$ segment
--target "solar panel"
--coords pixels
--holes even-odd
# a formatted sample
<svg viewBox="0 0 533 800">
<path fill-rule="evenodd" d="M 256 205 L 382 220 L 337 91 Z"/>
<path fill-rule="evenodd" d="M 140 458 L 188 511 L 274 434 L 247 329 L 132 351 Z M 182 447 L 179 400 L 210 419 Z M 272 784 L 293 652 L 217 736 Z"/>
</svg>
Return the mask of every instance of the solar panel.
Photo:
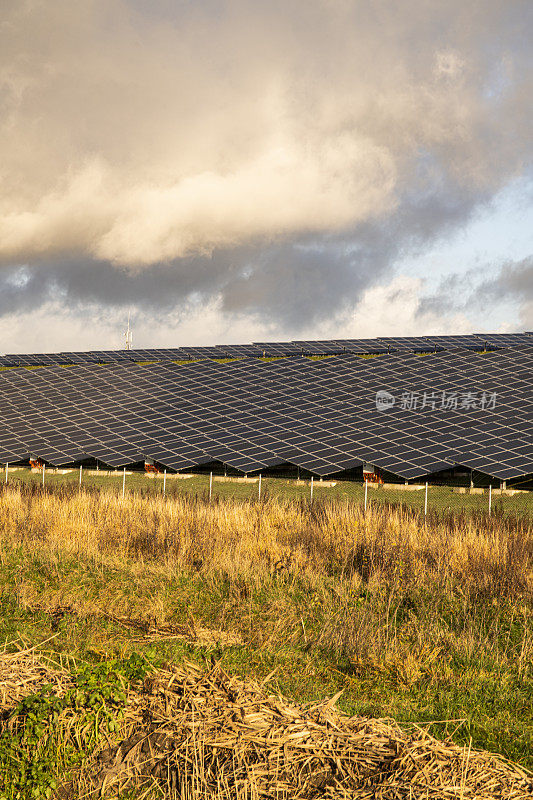
<svg viewBox="0 0 533 800">
<path fill-rule="evenodd" d="M 341 339 L 339 340 L 335 340 L 335 344 L 342 348 L 344 352 L 359 354 L 378 354 L 390 352 L 390 348 L 382 342 L 380 342 L 376 339 Z"/>
<path fill-rule="evenodd" d="M 422 357 L 409 348 L 419 348 L 418 337 L 410 337 L 408 345 L 380 358 L 364 359 L 348 352 L 319 361 L 291 357 L 265 363 L 252 355 L 224 364 L 204 359 L 181 366 L 161 357 L 161 350 L 119 351 L 124 354 L 112 360 L 107 351 L 59 355 L 79 359 L 77 366 L 64 369 L 52 360 L 45 370 L 7 370 L 0 373 L 0 400 L 3 411 L 0 427 L 0 459 L 19 460 L 34 452 L 54 464 L 75 463 L 83 453 L 115 467 L 150 458 L 176 470 L 220 460 L 246 473 L 287 462 L 321 475 L 333 474 L 368 461 L 403 478 L 412 478 L 460 464 L 506 480 L 533 472 L 532 426 L 533 418 L 533 347 L 520 343 L 482 354 L 467 349 L 434 352 Z M 386 391 L 395 399 L 391 408 L 376 409 L 376 393 Z M 298 354 L 311 343 L 299 342 L 292 350 L 279 342 L 279 351 Z M 139 367 L 128 355 L 141 361 L 158 362 Z M 203 347 L 186 352 L 207 353 Z M 182 354 L 175 348 L 164 353 Z M 328 343 L 317 342 L 317 351 Z"/>
<path fill-rule="evenodd" d="M 475 334 L 478 338 L 483 340 L 487 346 L 494 347 L 513 347 L 517 345 L 522 345 L 533 346 L 533 341 L 530 335 L 524 333 L 502 334 L 489 334 Z"/>
<path fill-rule="evenodd" d="M 423 337 L 378 337 L 378 341 L 386 345 L 389 350 L 407 350 L 413 352 L 430 352 L 435 349 L 436 346 Z"/>
<path fill-rule="evenodd" d="M 478 351 L 483 349 L 484 343 L 478 337 L 471 335 L 443 335 L 439 336 L 432 336 L 422 337 L 432 344 L 438 349 L 443 349 L 447 350 L 454 349 L 461 349 Z"/>
<path fill-rule="evenodd" d="M 164 348 L 137 348 L 133 350 L 114 350 L 29 354 L 8 354 L 0 357 L 0 367 L 19 367 L 82 364 L 90 364 L 163 361 L 180 361 L 253 357 L 282 358 L 293 356 L 339 355 L 344 354 L 375 355 L 389 353 L 425 353 L 443 350 L 464 350 L 477 351 L 507 348 L 529 347 L 533 346 L 533 336 L 531 332 L 507 334 L 472 334 L 408 337 L 383 337 L 362 339 L 308 340 L 285 342 L 258 342 L 251 344 Z"/>
<path fill-rule="evenodd" d="M 253 344 L 259 348 L 262 356 L 265 357 L 285 357 L 294 355 L 299 356 L 303 355 L 303 350 L 301 346 L 292 342 L 254 342 Z"/>
<path fill-rule="evenodd" d="M 329 341 L 296 341 L 292 343 L 301 348 L 301 352 L 308 355 L 318 355 L 339 354 L 346 352 L 344 347 L 340 344 L 336 342 L 328 340 Z"/>
</svg>

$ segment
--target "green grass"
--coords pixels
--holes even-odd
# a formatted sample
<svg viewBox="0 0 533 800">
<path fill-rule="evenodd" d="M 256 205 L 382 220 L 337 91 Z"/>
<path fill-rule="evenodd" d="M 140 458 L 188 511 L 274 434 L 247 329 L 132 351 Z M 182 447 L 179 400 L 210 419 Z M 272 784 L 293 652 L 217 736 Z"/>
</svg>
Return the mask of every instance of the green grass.
<svg viewBox="0 0 533 800">
<path fill-rule="evenodd" d="M 260 504 L 230 498 L 209 504 L 201 498 L 159 500 L 131 492 L 124 502 L 108 494 L 60 490 L 49 493 L 27 486 L 20 492 L 0 491 L 0 637 L 13 650 L 20 641 L 32 646 L 43 642 L 52 655 L 74 665 L 76 674 L 88 680 L 100 664 L 121 674 L 141 657 L 153 665 L 190 659 L 202 665 L 217 659 L 230 674 L 262 679 L 275 670 L 270 686 L 296 702 L 316 701 L 343 691 L 338 706 L 349 714 L 394 718 L 401 724 L 427 724 L 434 735 L 496 752 L 533 770 L 533 606 L 532 587 L 533 543 L 531 525 L 508 516 L 430 518 L 427 527 L 414 515 L 376 509 L 364 516 L 357 506 L 269 502 Z M 49 768 L 29 777 L 47 790 L 55 765 L 51 744 Z M 45 693 L 36 700 L 37 722 L 55 700 Z M 13 768 L 13 748 L 25 749 L 8 735 L 3 756 Z M 218 631 L 238 638 L 242 644 L 225 646 Z M 203 629 L 215 632 L 210 645 L 197 632 Z M 198 486 L 204 494 L 208 478 L 197 476 Z M 253 488 L 246 484 L 234 484 L 244 494 Z M 233 484 L 216 484 L 224 491 Z M 24 757 L 32 763 L 31 748 Z M 177 488 L 190 481 L 176 480 Z"/>
<path fill-rule="evenodd" d="M 470 493 L 469 489 L 463 494 L 447 486 L 428 486 L 428 511 L 440 513 L 457 512 L 474 513 L 488 511 L 488 488 L 482 494 Z M 411 490 L 399 483 L 396 489 L 369 487 L 367 498 L 369 504 L 398 504 L 424 512 L 425 489 Z M 310 497 L 310 481 L 299 483 L 291 479 L 263 477 L 261 489 L 263 497 L 309 501 Z M 350 481 L 338 481 L 334 487 L 317 479 L 314 483 L 313 494 L 315 500 L 329 499 L 364 504 L 364 485 Z M 492 493 L 492 512 L 532 517 L 533 513 L 533 491 L 511 495 Z M 212 486 L 212 498 L 247 500 L 255 500 L 258 495 L 258 482 L 241 482 L 237 480 L 219 481 L 215 476 Z M 179 477 L 167 475 L 166 490 L 170 496 L 202 496 L 209 493 L 209 475 L 195 475 L 191 477 Z M 123 471 L 99 473 L 85 470 L 82 474 L 82 484 L 85 489 L 98 488 L 122 493 L 123 481 Z M 126 474 L 126 492 L 163 493 L 163 474 L 152 477 L 140 472 Z M 52 488 L 67 486 L 77 486 L 79 482 L 79 469 L 62 474 L 61 470 L 46 469 L 45 474 L 45 487 Z M 42 474 L 25 469 L 9 471 L 9 485 L 15 486 L 19 483 L 38 485 L 42 484 Z M 5 473 L 0 472 L 0 480 L 5 480 Z"/>
<path fill-rule="evenodd" d="M 154 663 L 191 659 L 203 664 L 215 654 L 226 670 L 241 675 L 263 678 L 275 668 L 274 688 L 298 702 L 317 700 L 344 690 L 339 706 L 349 714 L 394 718 L 401 723 L 435 723 L 431 731 L 438 736 L 452 735 L 455 741 L 494 751 L 533 769 L 532 675 L 520 673 L 519 664 L 512 661 L 513 652 L 518 654 L 528 619 L 521 619 L 511 603 L 500 605 L 496 612 L 490 600 L 476 605 L 475 618 L 460 599 L 441 610 L 444 628 L 461 635 L 465 627 L 473 625 L 477 634 L 497 629 L 498 644 L 488 657 L 483 651 L 467 657 L 451 654 L 445 669 L 422 666 L 404 675 L 395 668 L 373 664 L 355 666 L 348 658 L 325 648 L 307 648 L 304 636 L 300 642 L 266 646 L 259 644 L 225 648 L 204 647 L 164 638 L 157 642 L 139 640 L 139 633 L 97 615 L 66 613 L 57 628 L 50 613 L 20 607 L 15 598 L 17 581 L 32 585 L 37 591 L 53 583 L 91 602 L 115 593 L 135 597 L 135 603 L 149 602 L 155 591 L 162 595 L 176 625 L 192 618 L 207 626 L 219 626 L 221 608 L 226 607 L 225 624 L 231 627 L 240 618 L 253 640 L 265 625 L 265 609 L 279 601 L 278 593 L 297 610 L 309 639 L 321 623 L 320 609 L 309 609 L 309 598 L 302 587 L 288 587 L 285 583 L 264 587 L 237 601 L 230 581 L 215 587 L 198 577 L 180 575 L 164 578 L 148 570 L 141 576 L 125 563 L 121 569 L 83 560 L 56 558 L 53 566 L 39 557 L 24 563 L 16 552 L 5 553 L 0 573 L 3 588 L 0 604 L 0 635 L 4 641 L 23 639 L 33 645 L 55 636 L 49 644 L 55 654 L 74 656 L 77 663 L 94 663 L 103 658 L 123 658 L 133 653 L 145 655 Z M 411 617 L 412 621 L 424 615 L 424 604 L 415 593 L 406 593 L 401 602 L 418 607 Z M 405 621 L 396 615 L 391 635 L 404 636 Z"/>
</svg>

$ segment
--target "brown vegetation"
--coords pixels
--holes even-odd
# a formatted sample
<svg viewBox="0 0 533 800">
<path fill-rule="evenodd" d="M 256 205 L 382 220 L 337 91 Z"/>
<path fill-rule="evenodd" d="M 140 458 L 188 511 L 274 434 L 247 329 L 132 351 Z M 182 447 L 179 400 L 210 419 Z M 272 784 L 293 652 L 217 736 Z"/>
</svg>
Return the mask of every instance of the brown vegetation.
<svg viewBox="0 0 533 800">
<path fill-rule="evenodd" d="M 527 800 L 533 790 L 533 782 L 526 772 L 489 753 L 437 740 L 419 725 L 406 731 L 390 720 L 349 717 L 336 710 L 336 697 L 305 706 L 289 703 L 277 694 L 269 694 L 264 684 L 232 678 L 217 664 L 206 672 L 190 662 L 178 667 L 169 665 L 146 676 L 142 685 L 131 686 L 124 696 L 119 718 L 100 739 L 86 763 L 57 785 L 56 797 L 68 800 L 77 797 L 117 797 L 129 789 L 128 797 L 168 797 L 192 800 L 249 800 L 262 797 L 290 800 L 343 799 L 380 800 L 450 800 L 457 798 Z M 73 688 L 71 673 L 39 660 L 31 649 L 13 654 L 0 653 L 0 689 L 6 708 L 3 727 L 11 733 L 24 728 L 28 708 L 16 705 L 40 686 L 44 677 L 59 698 Z M 82 709 L 68 705 L 56 712 L 53 730 L 56 748 L 87 747 L 95 734 Z"/>
<path fill-rule="evenodd" d="M 397 717 L 404 732 L 408 723 L 436 721 L 430 732 L 454 736 L 455 743 L 499 752 L 531 768 L 533 739 L 530 699 L 533 688 L 533 531 L 527 520 L 495 515 L 451 515 L 427 520 L 409 509 L 373 507 L 366 514 L 359 505 L 345 502 L 235 501 L 206 502 L 205 498 L 118 495 L 100 492 L 9 487 L 0 492 L 0 600 L 6 621 L 5 634 L 15 638 L 22 630 L 32 643 L 53 634 L 56 652 L 106 659 L 135 651 L 166 659 L 193 657 L 203 663 L 213 656 L 234 674 L 262 677 L 276 667 L 272 686 L 287 696 L 314 703 L 343 689 L 339 704 L 349 715 Z"/>
<path fill-rule="evenodd" d="M 48 580 L 26 581 L 24 568 L 16 585 L 19 604 L 60 614 L 63 607 L 82 615 L 106 613 L 136 621 L 154 633 L 160 628 L 178 623 L 197 625 L 198 604 L 191 603 L 188 620 L 178 619 L 168 600 L 168 580 L 187 575 L 196 592 L 220 597 L 206 613 L 205 625 L 230 632 L 256 647 L 303 639 L 308 647 L 327 647 L 380 670 L 396 670 L 407 682 L 415 680 L 421 669 L 431 672 L 438 656 L 449 651 L 457 636 L 438 623 L 427 600 L 451 599 L 466 611 L 466 623 L 459 637 L 465 653 L 476 647 L 467 611 L 476 599 L 515 603 L 517 616 L 529 617 L 533 585 L 533 530 L 525 522 L 506 518 L 454 516 L 428 525 L 415 513 L 374 508 L 365 514 L 359 506 L 346 503 L 314 505 L 284 501 L 207 503 L 199 499 L 123 498 L 103 493 L 45 493 L 17 490 L 0 493 L 0 542 L 35 559 L 40 554 L 48 559 Z M 60 579 L 60 562 L 72 558 L 92 564 L 95 586 L 88 579 L 81 594 L 79 586 Z M 121 569 L 127 563 L 133 579 L 138 580 L 139 592 L 121 588 L 112 580 L 98 583 L 98 570 Z M 267 593 L 259 625 L 241 612 L 251 606 L 251 597 Z M 523 639 L 519 658 L 525 671 L 533 658 L 533 643 L 529 633 Z M 414 614 L 419 597 L 426 598 L 426 614 Z M 488 624 L 487 641 L 499 632 Z M 314 610 L 320 625 L 313 625 L 308 611 Z M 404 625 L 398 637 L 398 616 Z M 150 580 L 149 592 L 140 590 Z"/>
</svg>

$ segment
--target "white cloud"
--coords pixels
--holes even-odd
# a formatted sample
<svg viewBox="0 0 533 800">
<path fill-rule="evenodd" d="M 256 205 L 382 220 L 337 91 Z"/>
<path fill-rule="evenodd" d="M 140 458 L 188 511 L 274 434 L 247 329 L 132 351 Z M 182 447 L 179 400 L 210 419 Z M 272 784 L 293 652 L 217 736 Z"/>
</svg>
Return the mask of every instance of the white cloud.
<svg viewBox="0 0 533 800">
<path fill-rule="evenodd" d="M 329 233 L 388 215 L 404 195 L 446 175 L 466 188 L 489 189 L 520 164 L 524 148 L 519 131 L 508 124 L 513 119 L 512 90 L 504 127 L 483 92 L 483 75 L 487 68 L 486 35 L 499 37 L 499 49 L 508 58 L 505 22 L 521 4 L 492 0 L 483 6 L 450 0 L 444 15 L 436 6 L 430 15 L 424 0 L 375 4 L 321 2 L 267 4 L 238 0 L 213 8 L 209 3 L 183 4 L 161 17 L 157 3 L 150 7 L 122 0 L 90 0 L 81 4 L 65 0 L 7 0 L 0 29 L 0 138 L 2 193 L 0 200 L 0 256 L 5 262 L 74 253 L 132 267 L 225 247 L 307 233 Z M 417 173 L 416 165 L 422 153 L 433 165 L 423 178 Z M 497 160 L 493 148 L 502 144 Z M 504 146 L 512 138 L 512 152 Z"/>
<path fill-rule="evenodd" d="M 453 51 L 443 51 L 436 54 L 436 63 L 435 67 L 437 76 L 444 76 L 450 78 L 457 78 L 463 71 L 466 65 L 466 61 Z"/>
<path fill-rule="evenodd" d="M 399 275 L 387 285 L 380 285 L 370 288 L 364 295 L 354 312 L 353 320 L 349 328 L 352 337 L 399 336 L 412 336 L 471 333 L 475 326 L 474 320 L 461 313 L 455 313 L 448 316 L 430 313 L 419 316 L 418 311 L 420 299 L 424 289 L 423 279 L 403 275 Z"/>
</svg>

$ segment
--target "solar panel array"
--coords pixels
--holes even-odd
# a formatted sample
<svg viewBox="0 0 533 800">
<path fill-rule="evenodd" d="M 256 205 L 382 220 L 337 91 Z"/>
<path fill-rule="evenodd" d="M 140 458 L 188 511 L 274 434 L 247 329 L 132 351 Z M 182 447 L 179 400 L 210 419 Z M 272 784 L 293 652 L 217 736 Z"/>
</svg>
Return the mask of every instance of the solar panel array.
<svg viewBox="0 0 533 800">
<path fill-rule="evenodd" d="M 57 466 L 72 464 L 91 457 L 113 468 L 151 459 L 167 468 L 182 470 L 217 461 L 246 473 L 288 463 L 325 477 L 369 462 L 406 480 L 462 465 L 504 480 L 533 474 L 533 347 L 522 344 L 483 354 L 461 350 L 444 350 L 420 357 L 406 349 L 367 360 L 350 353 L 327 359 L 288 358 L 266 362 L 251 356 L 226 363 L 204 360 L 181 365 L 168 361 L 143 366 L 127 360 L 108 364 L 81 363 L 66 369 L 56 365 L 37 370 L 5 370 L 0 373 L 0 463 L 22 461 L 32 455 Z"/>
<path fill-rule="evenodd" d="M 422 353 L 459 348 L 476 351 L 492 350 L 525 345 L 533 346 L 533 333 L 517 333 L 513 334 L 480 334 L 449 336 L 399 337 L 380 337 L 373 339 L 346 339 L 315 341 L 259 342 L 250 344 L 220 345 L 205 347 L 155 348 L 145 349 L 29 354 L 7 354 L 0 357 L 0 367 L 18 367 L 122 362 L 126 361 L 145 362 L 243 358 L 248 357 L 276 357 L 332 355 L 347 353 L 364 354 L 378 354 L 404 351 Z"/>
</svg>

